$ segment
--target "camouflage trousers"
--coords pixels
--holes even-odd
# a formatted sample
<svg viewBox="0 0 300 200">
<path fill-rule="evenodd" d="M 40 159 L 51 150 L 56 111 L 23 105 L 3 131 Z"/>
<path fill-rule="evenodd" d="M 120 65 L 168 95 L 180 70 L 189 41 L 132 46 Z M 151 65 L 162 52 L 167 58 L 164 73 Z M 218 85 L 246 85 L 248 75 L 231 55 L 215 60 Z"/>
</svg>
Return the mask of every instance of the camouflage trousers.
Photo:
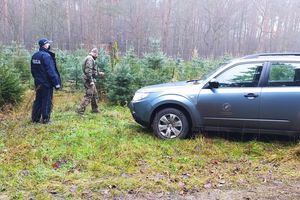
<svg viewBox="0 0 300 200">
<path fill-rule="evenodd" d="M 86 93 L 79 106 L 77 112 L 80 114 L 84 114 L 85 111 L 87 106 L 91 103 L 92 111 L 93 112 L 99 112 L 97 103 L 98 95 L 97 90 L 95 85 L 90 85 L 90 83 L 86 81 L 85 81 L 84 85 L 86 92 Z"/>
</svg>

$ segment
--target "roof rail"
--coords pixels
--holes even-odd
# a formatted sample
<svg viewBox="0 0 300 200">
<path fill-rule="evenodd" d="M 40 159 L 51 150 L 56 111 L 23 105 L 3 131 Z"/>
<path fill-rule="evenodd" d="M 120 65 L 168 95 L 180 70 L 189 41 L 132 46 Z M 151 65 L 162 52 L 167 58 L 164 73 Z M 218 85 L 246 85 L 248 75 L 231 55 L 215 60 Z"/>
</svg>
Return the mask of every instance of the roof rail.
<svg viewBox="0 0 300 200">
<path fill-rule="evenodd" d="M 249 59 L 261 57 L 266 56 L 300 56 L 300 52 L 283 52 L 281 53 L 261 53 L 249 55 L 246 56 L 241 58 L 242 59 Z"/>
</svg>

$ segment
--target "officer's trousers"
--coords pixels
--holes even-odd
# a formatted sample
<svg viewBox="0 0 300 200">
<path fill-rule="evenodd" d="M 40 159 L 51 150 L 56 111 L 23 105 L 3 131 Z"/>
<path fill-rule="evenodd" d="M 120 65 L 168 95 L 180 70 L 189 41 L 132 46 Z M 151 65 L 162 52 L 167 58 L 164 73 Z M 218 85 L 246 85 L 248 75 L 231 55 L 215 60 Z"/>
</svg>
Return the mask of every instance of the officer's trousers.
<svg viewBox="0 0 300 200">
<path fill-rule="evenodd" d="M 93 112 L 99 112 L 97 103 L 98 95 L 97 90 L 95 85 L 89 85 L 91 84 L 87 81 L 85 81 L 84 85 L 86 92 L 85 96 L 84 97 L 81 102 L 77 111 L 80 114 L 84 114 L 86 108 L 89 103 L 91 103 L 92 111 Z"/>
<path fill-rule="evenodd" d="M 36 95 L 35 100 L 33 104 L 32 111 L 32 122 L 38 123 L 39 122 L 43 123 L 47 123 L 50 121 L 50 117 L 52 108 L 53 88 L 52 87 L 48 87 L 41 85 L 40 85 L 36 87 Z"/>
</svg>

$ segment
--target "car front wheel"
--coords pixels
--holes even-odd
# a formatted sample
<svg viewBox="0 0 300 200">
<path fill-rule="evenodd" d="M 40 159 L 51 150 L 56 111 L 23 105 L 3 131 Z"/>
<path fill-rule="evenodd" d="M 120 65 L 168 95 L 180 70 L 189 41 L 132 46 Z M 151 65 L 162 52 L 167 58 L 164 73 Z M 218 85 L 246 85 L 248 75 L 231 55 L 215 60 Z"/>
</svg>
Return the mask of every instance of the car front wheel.
<svg viewBox="0 0 300 200">
<path fill-rule="evenodd" d="M 189 132 L 189 124 L 187 120 L 187 118 L 183 112 L 177 109 L 173 108 L 167 108 L 160 111 L 155 115 L 153 123 L 153 128 L 154 134 L 163 139 L 169 139 L 180 138 L 182 139 L 187 137 Z"/>
</svg>

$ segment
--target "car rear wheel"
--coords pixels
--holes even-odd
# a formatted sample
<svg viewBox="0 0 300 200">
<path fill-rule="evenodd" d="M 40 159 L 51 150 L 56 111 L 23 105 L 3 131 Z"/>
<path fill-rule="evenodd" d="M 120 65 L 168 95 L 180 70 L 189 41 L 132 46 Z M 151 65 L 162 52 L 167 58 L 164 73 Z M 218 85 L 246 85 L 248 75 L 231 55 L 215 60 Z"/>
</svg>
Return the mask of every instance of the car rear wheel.
<svg viewBox="0 0 300 200">
<path fill-rule="evenodd" d="M 153 122 L 153 128 L 154 134 L 163 139 L 185 138 L 188 136 L 189 130 L 189 124 L 187 118 L 183 112 L 177 109 L 173 108 L 167 108 L 158 112 L 155 116 Z"/>
</svg>

